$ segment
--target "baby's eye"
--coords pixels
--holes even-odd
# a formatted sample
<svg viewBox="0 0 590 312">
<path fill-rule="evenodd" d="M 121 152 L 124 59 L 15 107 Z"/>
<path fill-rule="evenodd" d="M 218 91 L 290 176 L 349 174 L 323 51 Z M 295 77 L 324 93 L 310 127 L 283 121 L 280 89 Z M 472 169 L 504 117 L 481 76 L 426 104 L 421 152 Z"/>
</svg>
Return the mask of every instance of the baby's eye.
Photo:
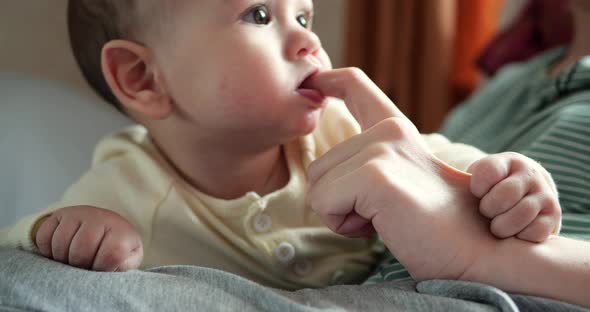
<svg viewBox="0 0 590 312">
<path fill-rule="evenodd" d="M 266 25 L 270 23 L 271 21 L 270 14 L 269 16 L 268 10 L 265 6 L 261 5 L 253 8 L 248 11 L 243 17 L 243 21 L 254 24 L 261 25 Z"/>
<path fill-rule="evenodd" d="M 297 17 L 297 21 L 302 27 L 307 28 L 308 28 L 310 22 L 308 16 L 304 14 L 302 14 Z"/>
<path fill-rule="evenodd" d="M 308 24 L 308 21 L 305 15 L 299 15 L 297 18 L 297 22 L 302 26 L 305 28 L 307 28 Z"/>
</svg>

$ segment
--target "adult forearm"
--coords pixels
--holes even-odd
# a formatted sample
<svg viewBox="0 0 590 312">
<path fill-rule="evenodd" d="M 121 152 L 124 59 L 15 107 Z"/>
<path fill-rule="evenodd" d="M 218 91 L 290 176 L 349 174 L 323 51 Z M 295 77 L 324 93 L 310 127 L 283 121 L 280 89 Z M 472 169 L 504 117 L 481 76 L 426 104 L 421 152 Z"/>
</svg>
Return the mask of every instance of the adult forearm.
<svg viewBox="0 0 590 312">
<path fill-rule="evenodd" d="M 546 297 L 568 302 L 590 308 L 590 297 L 587 292 L 590 285 L 590 243 L 561 237 L 554 236 L 542 244 L 533 244 L 517 239 L 508 239 L 500 242 L 494 252 L 483 259 L 464 275 L 462 279 L 489 284 L 509 292 Z"/>
</svg>

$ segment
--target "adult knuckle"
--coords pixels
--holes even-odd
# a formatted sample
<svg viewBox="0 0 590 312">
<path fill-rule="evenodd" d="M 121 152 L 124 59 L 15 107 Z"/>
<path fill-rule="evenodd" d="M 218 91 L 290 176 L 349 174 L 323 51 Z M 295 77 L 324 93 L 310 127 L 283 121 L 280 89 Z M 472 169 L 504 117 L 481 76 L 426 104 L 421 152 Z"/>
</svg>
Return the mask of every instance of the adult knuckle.
<svg viewBox="0 0 590 312">
<path fill-rule="evenodd" d="M 308 196 L 310 196 L 309 203 L 311 207 L 312 210 L 323 220 L 325 220 L 325 218 L 329 213 L 328 209 L 331 207 L 327 204 L 328 198 L 325 197 L 327 196 L 322 196 L 319 191 L 314 191 Z"/>
<path fill-rule="evenodd" d="M 384 185 L 388 184 L 389 178 L 387 172 L 384 168 L 384 162 L 380 159 L 372 159 L 371 161 L 367 162 L 367 164 L 363 166 L 364 172 L 366 176 L 366 179 L 370 185 Z"/>
<path fill-rule="evenodd" d="M 382 156 L 389 153 L 390 149 L 388 145 L 384 143 L 381 142 L 372 144 L 366 148 L 362 151 L 365 155 L 362 155 L 368 159 L 374 159 Z"/>
<path fill-rule="evenodd" d="M 396 117 L 392 117 L 384 120 L 379 123 L 376 127 L 379 132 L 387 139 L 392 140 L 398 140 L 407 137 L 409 134 L 409 130 L 407 125 L 402 118 Z"/>
<path fill-rule="evenodd" d="M 344 70 L 345 76 L 348 80 L 349 82 L 354 83 L 362 82 L 366 80 L 367 76 L 364 71 L 357 67 L 349 67 Z"/>
<path fill-rule="evenodd" d="M 373 159 L 365 163 L 367 164 L 363 166 L 368 175 L 373 176 L 382 174 L 381 162 L 377 159 Z"/>
</svg>

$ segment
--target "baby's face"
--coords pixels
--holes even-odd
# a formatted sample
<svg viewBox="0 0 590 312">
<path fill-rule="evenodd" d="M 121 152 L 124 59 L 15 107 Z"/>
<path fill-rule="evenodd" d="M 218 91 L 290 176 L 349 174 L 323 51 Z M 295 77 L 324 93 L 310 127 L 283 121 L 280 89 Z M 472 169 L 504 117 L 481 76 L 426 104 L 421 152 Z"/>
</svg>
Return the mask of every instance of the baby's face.
<svg viewBox="0 0 590 312">
<path fill-rule="evenodd" d="M 253 136 L 261 140 L 265 139 L 282 141 L 307 134 L 315 128 L 325 101 L 317 98 L 315 93 L 299 88 L 303 81 L 315 72 L 332 67 L 318 38 L 311 30 L 313 11 L 313 0 L 201 0 L 187 2 L 178 10 L 172 33 L 166 42 L 155 48 L 157 61 L 161 67 L 167 87 L 175 102 L 188 119 L 202 130 L 221 131 L 228 135 L 236 134 Z"/>
</svg>

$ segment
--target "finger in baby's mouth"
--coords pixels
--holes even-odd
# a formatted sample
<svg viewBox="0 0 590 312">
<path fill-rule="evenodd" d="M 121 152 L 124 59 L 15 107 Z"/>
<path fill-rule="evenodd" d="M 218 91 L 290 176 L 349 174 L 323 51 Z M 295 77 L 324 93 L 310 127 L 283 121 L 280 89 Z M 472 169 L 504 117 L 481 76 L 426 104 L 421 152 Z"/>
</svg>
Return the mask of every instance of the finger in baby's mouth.
<svg viewBox="0 0 590 312">
<path fill-rule="evenodd" d="M 302 82 L 298 88 L 299 89 L 308 89 L 313 90 L 316 88 L 313 88 L 311 84 L 311 80 L 319 73 L 319 70 L 315 70 L 306 77 Z"/>
</svg>

